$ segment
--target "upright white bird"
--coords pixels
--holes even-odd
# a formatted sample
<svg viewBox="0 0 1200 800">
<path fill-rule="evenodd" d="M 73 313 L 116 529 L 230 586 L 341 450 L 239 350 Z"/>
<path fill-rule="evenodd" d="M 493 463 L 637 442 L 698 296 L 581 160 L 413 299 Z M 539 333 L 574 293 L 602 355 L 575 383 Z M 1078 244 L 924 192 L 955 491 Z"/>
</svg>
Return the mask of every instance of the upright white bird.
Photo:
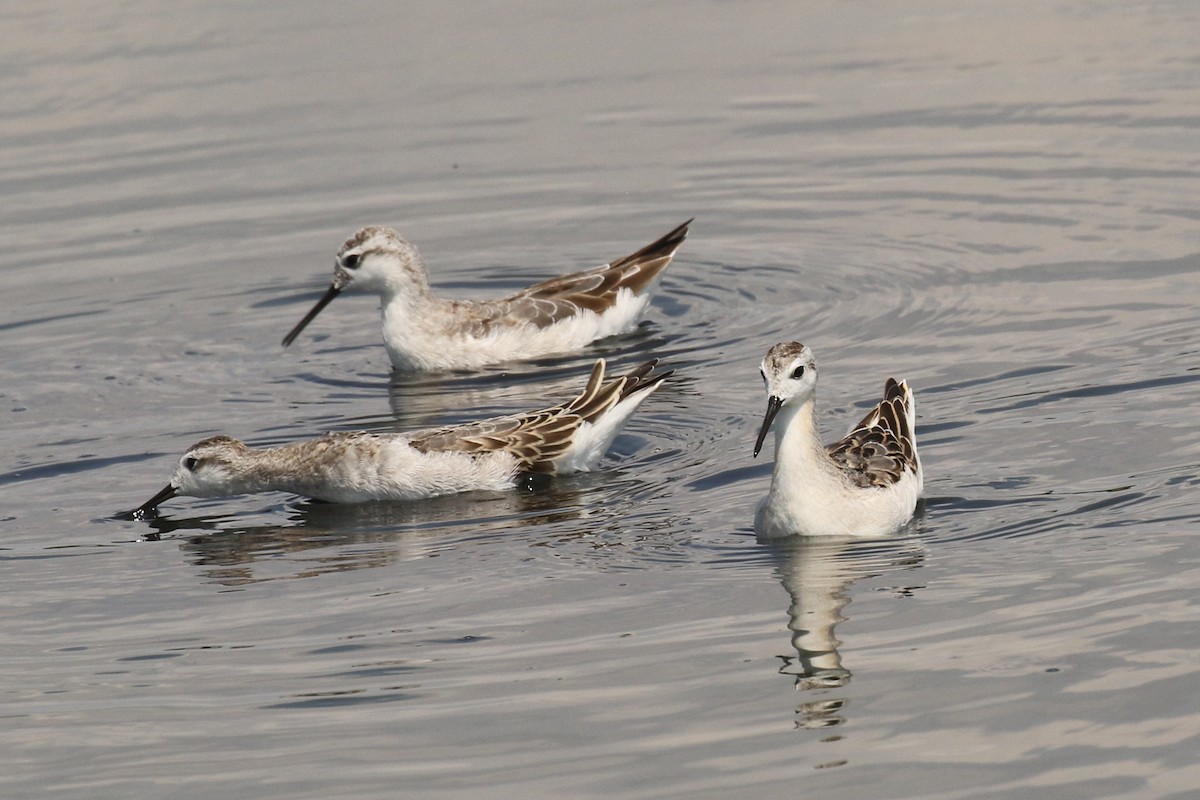
<svg viewBox="0 0 1200 800">
<path fill-rule="evenodd" d="M 753 451 L 756 457 L 774 420 L 776 435 L 776 450 L 770 492 L 757 508 L 754 527 L 761 537 L 772 538 L 794 535 L 821 536 L 882 536 L 896 531 L 910 519 L 923 489 L 923 473 L 916 445 L 914 399 L 907 382 L 886 381 L 883 399 L 842 439 L 826 447 L 821 442 L 815 411 L 817 369 L 812 350 L 798 342 L 774 344 L 760 365 L 768 396 L 767 410 Z"/>
</svg>

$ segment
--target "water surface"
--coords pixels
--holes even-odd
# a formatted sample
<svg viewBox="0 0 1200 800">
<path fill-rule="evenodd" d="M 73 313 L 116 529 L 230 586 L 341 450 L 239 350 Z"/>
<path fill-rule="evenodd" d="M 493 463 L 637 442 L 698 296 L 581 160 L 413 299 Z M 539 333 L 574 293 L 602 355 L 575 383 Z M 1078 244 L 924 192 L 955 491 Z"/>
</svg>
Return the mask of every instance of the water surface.
<svg viewBox="0 0 1200 800">
<path fill-rule="evenodd" d="M 1187 798 L 1200 783 L 1200 670 L 1196 669 L 1200 436 L 1195 423 L 1200 321 L 1200 69 L 1191 4 L 629 3 L 566 10 L 554 4 L 290 5 L 147 3 L 114 7 L 83 3 L 3 11 L 6 113 L 1 123 L 0 414 L 7 415 L 0 469 L 0 666 L 4 797 L 731 797 L 753 792 L 853 798 Z M 339 509 L 279 495 L 170 503 L 152 524 L 113 519 L 162 487 L 184 447 L 218 431 L 265 445 L 347 428 L 402 429 L 528 409 L 571 394 L 599 355 L 622 367 L 655 354 L 679 371 L 620 436 L 604 470 L 529 491 Z M 326 286 L 338 244 L 363 223 L 393 224 L 420 247 L 442 292 L 481 297 L 630 253 L 692 215 L 698 219 L 638 333 L 575 355 L 439 377 L 392 374 L 371 298 L 338 298 L 286 352 L 277 343 Z M 749 523 L 769 480 L 771 451 L 750 457 L 763 400 L 756 364 L 770 344 L 792 338 L 811 345 L 822 365 L 821 422 L 832 437 L 857 419 L 893 374 L 916 387 L 928 500 L 913 527 L 888 542 L 758 544 Z"/>
</svg>

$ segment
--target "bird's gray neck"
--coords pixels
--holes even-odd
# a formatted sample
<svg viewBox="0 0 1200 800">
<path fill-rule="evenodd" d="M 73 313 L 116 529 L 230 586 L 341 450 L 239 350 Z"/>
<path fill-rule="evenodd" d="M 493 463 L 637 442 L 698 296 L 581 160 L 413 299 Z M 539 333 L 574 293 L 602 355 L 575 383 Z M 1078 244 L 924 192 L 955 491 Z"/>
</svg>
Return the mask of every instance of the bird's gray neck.
<svg viewBox="0 0 1200 800">
<path fill-rule="evenodd" d="M 314 447 L 314 442 L 306 441 L 276 447 L 248 450 L 244 455 L 242 478 L 245 484 L 244 492 L 280 491 L 311 496 L 314 489 L 330 479 L 329 471 L 336 461 L 336 455 L 331 449 Z"/>
</svg>

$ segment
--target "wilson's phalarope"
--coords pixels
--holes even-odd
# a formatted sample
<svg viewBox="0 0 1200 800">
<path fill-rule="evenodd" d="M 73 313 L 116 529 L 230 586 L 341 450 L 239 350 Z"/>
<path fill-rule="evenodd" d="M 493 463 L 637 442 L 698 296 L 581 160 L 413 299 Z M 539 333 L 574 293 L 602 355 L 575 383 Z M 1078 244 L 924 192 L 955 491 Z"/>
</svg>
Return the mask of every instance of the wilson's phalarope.
<svg viewBox="0 0 1200 800">
<path fill-rule="evenodd" d="M 605 380 L 605 360 L 596 361 L 583 392 L 569 402 L 537 412 L 403 434 L 332 433 L 316 439 L 258 450 L 228 436 L 215 436 L 197 443 L 182 456 L 169 484 L 131 514 L 140 519 L 174 495 L 214 497 L 269 491 L 283 491 L 337 503 L 417 499 L 474 490 L 500 490 L 511 488 L 522 473 L 563 474 L 593 469 L 632 413 L 672 372 L 652 373 L 658 359 L 644 363 L 624 375 Z"/>
<path fill-rule="evenodd" d="M 768 392 L 768 406 L 753 452 L 757 456 L 773 420 L 777 420 L 775 461 L 769 495 L 758 505 L 754 529 L 766 539 L 791 535 L 880 536 L 895 532 L 910 519 L 923 489 L 923 473 L 916 446 L 914 400 L 908 383 L 887 379 L 882 400 L 842 439 L 826 447 L 821 442 L 815 414 L 816 363 L 811 349 L 797 342 L 774 344 L 759 366 Z"/>
<path fill-rule="evenodd" d="M 486 364 L 576 350 L 597 339 L 630 331 L 649 302 L 650 292 L 687 234 L 691 219 L 653 243 L 632 254 L 596 269 L 546 280 L 506 298 L 488 301 L 463 301 L 438 298 L 430 290 L 426 268 L 415 247 L 388 227 L 364 227 L 342 245 L 336 260 L 333 280 L 326 293 L 282 341 L 285 347 L 291 344 L 308 323 L 343 290 L 371 291 L 380 295 L 384 341 L 393 365 L 400 369 L 437 370 L 478 367 Z"/>
</svg>

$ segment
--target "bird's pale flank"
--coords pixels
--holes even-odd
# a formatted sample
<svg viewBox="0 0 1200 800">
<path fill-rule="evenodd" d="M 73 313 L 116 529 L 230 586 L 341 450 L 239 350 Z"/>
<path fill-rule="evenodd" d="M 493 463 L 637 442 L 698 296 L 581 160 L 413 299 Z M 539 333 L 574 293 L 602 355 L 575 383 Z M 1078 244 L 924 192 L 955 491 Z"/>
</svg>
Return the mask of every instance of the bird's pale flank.
<svg viewBox="0 0 1200 800">
<path fill-rule="evenodd" d="M 767 408 L 753 452 L 757 456 L 773 423 L 775 428 L 775 460 L 769 493 L 756 509 L 755 531 L 765 539 L 794 535 L 823 536 L 880 536 L 895 532 L 911 518 L 923 489 L 923 472 L 916 448 L 914 397 L 907 383 L 887 379 L 883 398 L 842 440 L 823 446 L 816 421 L 815 396 L 818 369 L 811 349 L 797 342 L 774 344 L 759 366 L 768 394 Z"/>
</svg>

